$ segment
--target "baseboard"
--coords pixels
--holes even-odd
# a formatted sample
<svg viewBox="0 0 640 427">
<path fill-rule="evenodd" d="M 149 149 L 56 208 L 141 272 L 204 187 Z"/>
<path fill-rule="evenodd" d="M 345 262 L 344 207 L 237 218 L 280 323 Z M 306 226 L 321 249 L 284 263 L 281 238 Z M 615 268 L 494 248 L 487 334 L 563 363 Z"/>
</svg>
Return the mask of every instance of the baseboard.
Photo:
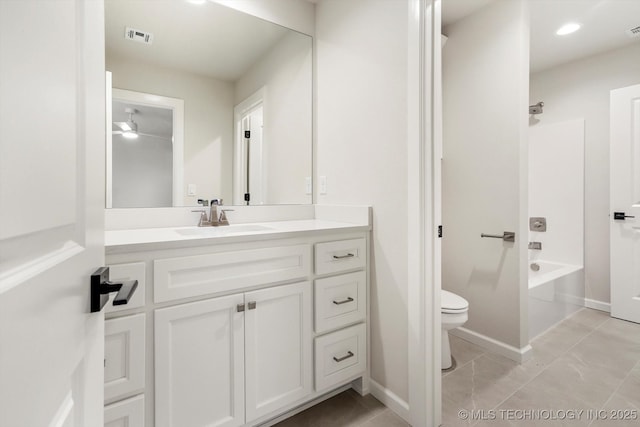
<svg viewBox="0 0 640 427">
<path fill-rule="evenodd" d="M 463 327 L 459 327 L 449 331 L 449 333 L 480 346 L 494 353 L 496 353 L 520 363 L 524 362 L 530 359 L 532 355 L 532 348 L 529 344 L 522 348 L 517 348 L 479 333 L 470 330 Z"/>
<path fill-rule="evenodd" d="M 371 394 L 377 399 L 399 416 L 403 418 L 406 422 L 410 423 L 410 412 L 408 403 L 400 398 L 394 393 L 372 379 L 370 379 L 369 384 Z"/>
<path fill-rule="evenodd" d="M 585 307 L 605 312 L 610 313 L 611 311 L 611 304 L 609 303 L 591 299 L 585 298 L 585 302 L 584 303 Z"/>
</svg>

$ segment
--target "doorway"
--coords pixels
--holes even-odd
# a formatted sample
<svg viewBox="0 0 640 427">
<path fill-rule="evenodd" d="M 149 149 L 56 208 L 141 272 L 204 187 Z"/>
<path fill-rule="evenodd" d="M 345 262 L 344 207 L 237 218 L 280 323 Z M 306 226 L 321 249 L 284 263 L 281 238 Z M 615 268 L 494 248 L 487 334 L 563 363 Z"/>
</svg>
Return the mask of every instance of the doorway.
<svg viewBox="0 0 640 427">
<path fill-rule="evenodd" d="M 266 198 L 267 178 L 265 160 L 263 128 L 264 122 L 264 88 L 262 88 L 234 108 L 235 126 L 233 198 L 233 205 L 265 205 Z"/>
</svg>

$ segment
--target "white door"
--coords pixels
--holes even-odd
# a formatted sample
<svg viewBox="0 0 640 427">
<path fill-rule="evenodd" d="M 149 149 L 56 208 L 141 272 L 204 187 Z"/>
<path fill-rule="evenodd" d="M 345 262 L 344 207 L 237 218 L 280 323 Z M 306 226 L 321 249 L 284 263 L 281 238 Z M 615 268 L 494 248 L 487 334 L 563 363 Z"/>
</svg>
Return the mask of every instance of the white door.
<svg viewBox="0 0 640 427">
<path fill-rule="evenodd" d="M 245 293 L 245 304 L 247 308 L 245 316 L 245 331 L 246 413 L 247 421 L 253 421 L 275 410 L 300 400 L 312 392 L 311 286 L 309 282 L 276 287 Z"/>
<path fill-rule="evenodd" d="M 233 196 L 233 204 L 242 205 L 240 204 L 260 205 L 265 204 L 267 199 L 266 190 L 267 186 L 266 177 L 266 155 L 263 142 L 264 106 L 265 89 L 262 88 L 243 101 L 234 108 L 235 126 L 234 163 Z"/>
<path fill-rule="evenodd" d="M 640 323 L 640 84 L 611 91 L 610 152 L 610 201 L 611 215 L 610 238 L 611 280 L 611 316 L 638 323 Z"/>
<path fill-rule="evenodd" d="M 104 156 L 105 124 L 103 3 L 95 0 L 65 0 L 51 1 L 0 1 L 0 181 L 0 425 L 14 427 L 53 426 L 100 427 L 103 423 L 103 380 L 104 322 L 102 313 L 91 314 L 89 304 L 90 274 L 104 263 Z"/>
<path fill-rule="evenodd" d="M 264 166 L 263 149 L 263 107 L 260 105 L 251 111 L 245 119 L 247 123 L 246 129 L 250 130 L 250 137 L 246 141 L 248 147 L 247 158 L 247 183 L 248 181 L 247 191 L 250 195 L 250 205 L 260 205 L 265 204 L 265 197 L 264 193 L 265 183 L 265 175 L 263 171 Z"/>
<path fill-rule="evenodd" d="M 243 293 L 155 310 L 155 426 L 190 427 L 214 426 L 219 427 L 240 426 L 244 424 L 244 312 L 238 309 L 244 302 Z"/>
</svg>

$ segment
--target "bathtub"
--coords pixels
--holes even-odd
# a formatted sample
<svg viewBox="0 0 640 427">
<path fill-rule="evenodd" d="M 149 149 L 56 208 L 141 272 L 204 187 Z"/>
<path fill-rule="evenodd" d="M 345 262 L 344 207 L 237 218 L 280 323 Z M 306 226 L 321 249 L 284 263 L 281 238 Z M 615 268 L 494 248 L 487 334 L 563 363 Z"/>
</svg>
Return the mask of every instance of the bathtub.
<svg viewBox="0 0 640 427">
<path fill-rule="evenodd" d="M 533 339 L 584 306 L 584 277 L 583 266 L 579 265 L 565 264 L 541 260 L 531 260 L 529 264 L 529 276 L 528 281 L 529 293 L 528 297 L 529 303 L 529 340 Z M 530 268 L 533 263 L 538 264 L 540 268 L 537 272 Z"/>
</svg>

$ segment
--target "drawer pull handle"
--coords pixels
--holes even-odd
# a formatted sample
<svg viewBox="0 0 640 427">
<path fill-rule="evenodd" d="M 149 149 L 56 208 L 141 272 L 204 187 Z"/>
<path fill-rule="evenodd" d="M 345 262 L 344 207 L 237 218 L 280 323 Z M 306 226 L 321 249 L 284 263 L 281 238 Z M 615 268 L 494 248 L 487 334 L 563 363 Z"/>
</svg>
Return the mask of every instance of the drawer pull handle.
<svg viewBox="0 0 640 427">
<path fill-rule="evenodd" d="M 337 301 L 333 300 L 333 303 L 336 305 L 340 305 L 345 304 L 351 302 L 355 301 L 354 300 L 352 297 L 348 297 L 347 299 L 341 301 Z"/>
<path fill-rule="evenodd" d="M 333 258 L 336 259 L 342 259 L 351 258 L 355 256 L 353 253 L 347 253 L 349 254 L 339 256 L 335 255 L 333 255 Z"/>
<path fill-rule="evenodd" d="M 333 357 L 333 360 L 337 362 L 341 362 L 354 356 L 354 352 L 353 354 L 350 350 L 349 352 L 348 350 L 347 355 L 344 356 L 339 358 Z"/>
</svg>

